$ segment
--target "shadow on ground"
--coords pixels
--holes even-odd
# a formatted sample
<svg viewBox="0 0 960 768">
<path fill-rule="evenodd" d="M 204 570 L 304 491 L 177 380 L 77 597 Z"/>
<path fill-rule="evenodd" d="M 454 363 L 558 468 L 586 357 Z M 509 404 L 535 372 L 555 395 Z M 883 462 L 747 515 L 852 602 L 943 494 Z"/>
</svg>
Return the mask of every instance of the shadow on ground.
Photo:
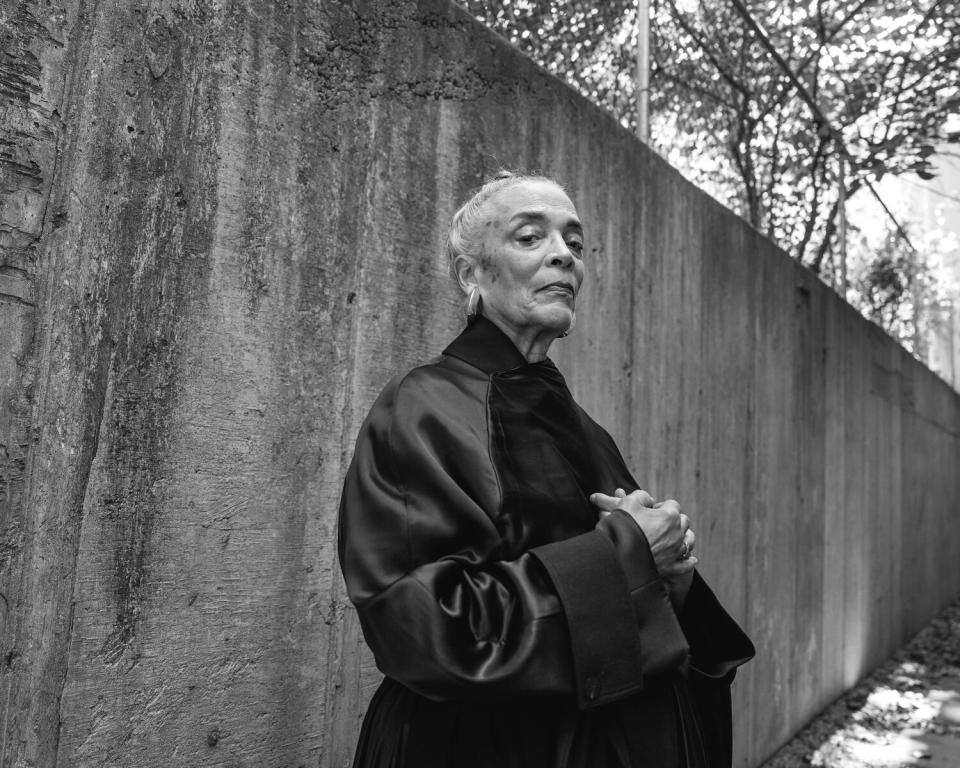
<svg viewBox="0 0 960 768">
<path fill-rule="evenodd" d="M 945 609 L 909 643 L 873 673 L 835 702 L 760 768 L 805 768 L 810 765 L 825 768 L 906 768 L 910 766 L 929 768 L 960 768 L 960 603 L 959 599 Z"/>
</svg>

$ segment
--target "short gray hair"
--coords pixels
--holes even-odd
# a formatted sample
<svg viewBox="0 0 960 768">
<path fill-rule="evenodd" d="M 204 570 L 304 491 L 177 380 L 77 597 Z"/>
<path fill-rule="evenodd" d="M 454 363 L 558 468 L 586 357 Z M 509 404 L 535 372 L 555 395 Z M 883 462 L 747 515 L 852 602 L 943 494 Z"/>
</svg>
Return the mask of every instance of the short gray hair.
<svg viewBox="0 0 960 768">
<path fill-rule="evenodd" d="M 452 217 L 446 241 L 446 250 L 451 274 L 455 281 L 459 284 L 454 268 L 455 259 L 462 254 L 479 258 L 481 254 L 482 211 L 485 204 L 494 194 L 517 184 L 531 181 L 550 183 L 563 190 L 563 186 L 554 179 L 540 175 L 501 170 L 482 185 L 465 204 L 460 207 Z"/>
</svg>

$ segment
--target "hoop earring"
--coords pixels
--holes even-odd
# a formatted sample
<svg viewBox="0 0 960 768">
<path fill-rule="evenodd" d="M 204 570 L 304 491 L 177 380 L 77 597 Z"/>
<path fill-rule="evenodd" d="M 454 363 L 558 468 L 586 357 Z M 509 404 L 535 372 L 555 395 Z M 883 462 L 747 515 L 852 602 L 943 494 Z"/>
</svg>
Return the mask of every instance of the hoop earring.
<svg viewBox="0 0 960 768">
<path fill-rule="evenodd" d="M 560 334 L 559 334 L 558 338 L 566 338 L 574 330 L 576 323 L 576 316 L 575 311 L 572 315 L 571 322 L 567 329 Z"/>
<path fill-rule="evenodd" d="M 472 321 L 479 315 L 482 304 L 480 293 L 478 288 L 474 287 L 469 294 L 466 306 L 466 316 L 468 321 Z"/>
</svg>

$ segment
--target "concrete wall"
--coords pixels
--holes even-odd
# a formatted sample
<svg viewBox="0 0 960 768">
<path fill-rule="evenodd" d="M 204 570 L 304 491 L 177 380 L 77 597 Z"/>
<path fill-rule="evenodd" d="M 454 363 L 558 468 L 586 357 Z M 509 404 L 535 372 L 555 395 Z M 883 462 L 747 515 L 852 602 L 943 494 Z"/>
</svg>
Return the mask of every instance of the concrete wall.
<svg viewBox="0 0 960 768">
<path fill-rule="evenodd" d="M 0 766 L 347 766 L 365 703 L 379 680 L 342 589 L 334 556 L 336 499 L 357 426 L 378 390 L 394 372 L 437 353 L 459 328 L 458 303 L 440 254 L 443 224 L 467 191 L 500 165 L 539 169 L 565 180 L 588 227 L 587 278 L 577 332 L 554 349 L 580 401 L 610 428 L 650 491 L 679 498 L 695 520 L 703 571 L 758 643 L 760 656 L 737 680 L 737 765 L 753 765 L 960 591 L 960 528 L 952 518 L 960 500 L 960 406 L 957 395 L 748 226 L 698 191 L 589 103 L 552 79 L 444 0 L 304 3 L 71 0 L 60 6 L 22 0 L 2 6 L 0 266 Z"/>
</svg>

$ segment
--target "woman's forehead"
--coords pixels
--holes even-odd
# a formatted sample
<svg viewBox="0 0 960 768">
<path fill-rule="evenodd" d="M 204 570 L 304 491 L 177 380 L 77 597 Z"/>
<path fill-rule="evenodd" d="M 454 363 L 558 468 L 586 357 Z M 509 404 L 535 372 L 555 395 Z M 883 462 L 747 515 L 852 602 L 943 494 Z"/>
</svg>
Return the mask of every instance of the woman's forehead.
<svg viewBox="0 0 960 768">
<path fill-rule="evenodd" d="M 498 219 L 504 217 L 508 220 L 525 212 L 552 213 L 563 213 L 577 218 L 576 208 L 563 190 L 553 182 L 542 180 L 526 180 L 497 191 L 488 201 L 489 209 Z"/>
</svg>

